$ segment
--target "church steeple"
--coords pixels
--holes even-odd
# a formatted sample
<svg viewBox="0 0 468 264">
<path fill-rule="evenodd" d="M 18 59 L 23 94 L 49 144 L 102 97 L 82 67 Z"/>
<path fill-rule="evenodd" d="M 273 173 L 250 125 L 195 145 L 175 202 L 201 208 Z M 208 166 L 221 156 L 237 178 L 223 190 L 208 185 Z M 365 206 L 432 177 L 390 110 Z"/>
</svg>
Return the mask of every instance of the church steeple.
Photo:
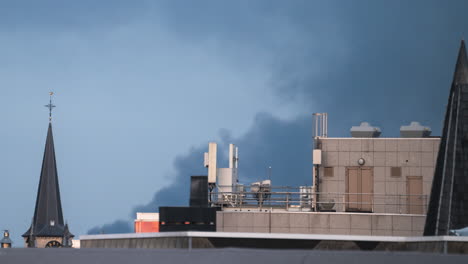
<svg viewBox="0 0 468 264">
<path fill-rule="evenodd" d="M 424 235 L 429 236 L 441 236 L 448 235 L 454 230 L 466 227 L 468 226 L 468 195 L 466 192 L 468 189 L 468 120 L 467 116 L 468 110 L 468 62 L 465 44 L 462 40 L 457 60 L 452 84 L 449 95 L 440 145 L 437 160 L 426 221 Z"/>
<path fill-rule="evenodd" d="M 40 238 L 57 238 L 53 241 L 59 242 L 56 240 L 63 238 L 65 233 L 69 234 L 69 236 L 73 237 L 65 225 L 63 217 L 58 177 L 55 154 L 51 117 L 51 112 L 49 114 L 49 122 L 45 147 L 39 183 L 35 208 L 33 219 L 31 226 L 23 235 L 27 244 L 32 244 L 28 240 L 33 237 L 36 239 L 36 243 L 38 247 L 42 247 L 39 242 Z M 51 100 L 49 105 L 47 105 L 51 111 L 53 106 Z M 61 244 L 64 242 L 69 242 L 67 241 L 62 241 Z"/>
</svg>

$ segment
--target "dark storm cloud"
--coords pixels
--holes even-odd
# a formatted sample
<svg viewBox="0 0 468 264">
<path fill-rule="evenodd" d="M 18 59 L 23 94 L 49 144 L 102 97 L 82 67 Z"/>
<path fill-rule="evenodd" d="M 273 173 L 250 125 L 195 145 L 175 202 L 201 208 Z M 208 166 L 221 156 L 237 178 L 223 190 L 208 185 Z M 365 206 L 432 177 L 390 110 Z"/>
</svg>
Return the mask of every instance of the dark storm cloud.
<svg viewBox="0 0 468 264">
<path fill-rule="evenodd" d="M 130 222 L 123 220 L 117 220 L 111 223 L 102 225 L 103 226 L 98 226 L 91 228 L 88 232 L 88 234 L 102 234 L 123 233 L 129 233 L 133 232 L 133 227 L 131 227 Z"/>
<path fill-rule="evenodd" d="M 229 143 L 235 143 L 239 148 L 240 161 L 239 166 L 239 182 L 246 184 L 267 178 L 267 167 L 272 166 L 271 180 L 275 186 L 292 186 L 311 185 L 311 151 L 312 147 L 311 122 L 311 116 L 302 116 L 290 121 L 280 120 L 266 113 L 257 114 L 253 127 L 246 134 L 238 138 L 233 138 L 226 133 L 219 145 L 218 153 L 219 167 L 227 167 L 227 147 Z M 167 180 L 173 183 L 154 194 L 153 199 L 147 204 L 135 207 L 130 217 L 135 217 L 135 212 L 157 212 L 159 206 L 188 206 L 189 197 L 190 175 L 206 175 L 207 171 L 203 166 L 203 154 L 208 148 L 208 141 L 206 143 L 190 150 L 187 154 L 177 157 L 174 163 L 176 170 L 174 177 Z M 121 219 L 117 221 L 100 227 L 95 227 L 88 231 L 89 234 L 110 233 L 119 233 L 132 232 L 130 224 Z"/>
<path fill-rule="evenodd" d="M 468 34 L 468 22 L 465 15 L 468 5 L 467 1 L 328 1 L 320 3 L 309 1 L 239 1 L 231 2 L 211 1 L 195 2 L 163 1 L 158 5 L 168 26 L 184 38 L 195 41 L 214 38 L 229 46 L 243 45 L 265 50 L 270 57 L 272 91 L 285 100 L 303 106 L 297 118 L 289 121 L 280 120 L 267 114 L 258 114 L 250 131 L 238 138 L 227 137 L 222 144 L 235 143 L 240 147 L 240 177 L 247 182 L 258 180 L 266 175 L 266 167 L 273 166 L 273 185 L 311 185 L 311 112 L 329 112 L 329 129 L 331 136 L 347 136 L 350 127 L 364 120 L 383 127 L 383 136 L 398 136 L 399 126 L 415 120 L 432 127 L 435 135 L 440 135 L 441 124 L 460 40 Z M 136 207 L 133 211 L 154 211 L 161 205 L 188 205 L 188 186 L 189 176 L 200 172 L 203 152 L 208 148 L 205 143 L 177 159 L 175 165 L 177 172 L 170 186 L 156 193 L 152 201 L 143 206 Z"/>
<path fill-rule="evenodd" d="M 271 57 L 272 89 L 284 100 L 300 104 L 310 112 L 330 112 L 331 134 L 342 135 L 344 130 L 365 119 L 384 127 L 384 135 L 397 136 L 399 125 L 417 120 L 431 126 L 439 133 L 444 106 L 460 40 L 468 33 L 468 22 L 465 15 L 468 5 L 466 1 L 373 1 L 237 1 L 228 3 L 221 1 L 200 1 L 187 4 L 181 1 L 163 1 L 159 5 L 167 24 L 182 36 L 191 39 L 216 38 L 231 46 L 248 45 L 268 51 Z"/>
<path fill-rule="evenodd" d="M 227 167 L 227 145 L 234 142 L 239 148 L 240 155 L 239 170 L 239 179 L 241 183 L 247 184 L 267 177 L 267 168 L 272 165 L 272 179 L 274 185 L 285 186 L 311 185 L 311 150 L 312 146 L 311 123 L 310 116 L 302 116 L 290 121 L 282 121 L 266 113 L 261 113 L 256 116 L 253 127 L 245 134 L 238 138 L 233 138 L 228 135 L 218 144 L 218 167 Z M 208 142 L 190 150 L 188 154 L 176 158 L 174 165 L 177 171 L 173 179 L 169 179 L 173 184 L 157 192 L 148 204 L 134 208 L 133 212 L 151 212 L 157 210 L 159 206 L 167 205 L 171 206 L 188 205 L 190 180 L 190 175 L 206 175 L 207 171 L 203 166 L 203 153 L 208 151 Z"/>
<path fill-rule="evenodd" d="M 206 171 L 203 166 L 203 153 L 207 151 L 208 141 L 207 143 L 191 149 L 190 149 L 188 153 L 177 157 L 174 162 L 175 173 L 165 179 L 171 184 L 155 193 L 151 201 L 144 205 L 136 206 L 129 217 L 134 218 L 136 212 L 157 212 L 160 206 L 181 206 L 188 205 L 188 200 L 190 181 L 190 175 L 206 175 Z M 100 226 L 94 227 L 88 231 L 88 234 L 111 233 L 123 233 L 132 232 L 133 230 L 131 223 L 125 220 L 116 220 L 115 222 Z"/>
<path fill-rule="evenodd" d="M 308 100 L 320 97 L 320 111 L 330 112 L 330 131 L 336 135 L 342 135 L 342 131 L 362 120 L 369 120 L 382 126 L 384 135 L 397 136 L 399 126 L 412 120 L 417 120 L 433 127 L 435 133 L 439 134 L 442 117 L 460 40 L 468 30 L 468 22 L 461 11 L 468 7 L 466 2 L 394 1 L 380 4 L 376 1 L 368 2 L 351 2 L 343 3 L 340 20 L 340 27 L 343 34 L 343 45 L 349 51 L 344 59 L 340 61 L 329 60 L 323 63 L 320 77 L 316 76 L 305 67 L 289 61 L 287 70 L 283 70 L 282 65 L 277 66 L 281 74 L 276 75 L 281 86 L 277 86 L 279 92 L 289 96 L 293 94 L 297 100 Z M 313 54 L 305 53 L 309 60 L 313 60 Z M 300 71 L 302 79 L 295 78 Z"/>
</svg>

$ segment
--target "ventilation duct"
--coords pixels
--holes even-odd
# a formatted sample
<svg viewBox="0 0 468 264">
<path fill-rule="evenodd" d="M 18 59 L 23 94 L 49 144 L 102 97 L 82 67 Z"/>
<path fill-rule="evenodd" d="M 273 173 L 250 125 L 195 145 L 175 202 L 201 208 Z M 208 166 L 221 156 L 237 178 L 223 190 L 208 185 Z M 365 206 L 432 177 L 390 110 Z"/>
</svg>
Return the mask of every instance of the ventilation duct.
<svg viewBox="0 0 468 264">
<path fill-rule="evenodd" d="M 410 125 L 400 127 L 400 137 L 405 138 L 416 138 L 429 137 L 432 131 L 431 131 L 430 127 L 427 127 L 423 126 L 418 122 L 411 122 Z"/>
<path fill-rule="evenodd" d="M 375 138 L 380 136 L 381 132 L 380 128 L 371 126 L 368 122 L 363 122 L 358 126 L 354 126 L 350 129 L 351 135 L 352 137 L 361 138 Z"/>
</svg>

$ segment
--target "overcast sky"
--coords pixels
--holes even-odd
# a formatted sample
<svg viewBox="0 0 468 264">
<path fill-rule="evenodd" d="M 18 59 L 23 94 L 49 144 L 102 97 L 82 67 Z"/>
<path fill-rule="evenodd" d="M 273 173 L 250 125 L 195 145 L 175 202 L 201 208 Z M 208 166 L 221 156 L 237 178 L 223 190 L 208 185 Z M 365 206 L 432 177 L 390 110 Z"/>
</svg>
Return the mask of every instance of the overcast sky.
<svg viewBox="0 0 468 264">
<path fill-rule="evenodd" d="M 175 0 L 147 1 L 14 1 L 2 0 L 0 5 L 0 85 L 2 102 L 0 106 L 0 159 L 1 179 L 0 228 L 11 230 L 16 246 L 22 246 L 19 236 L 28 228 L 33 213 L 48 120 L 47 108 L 49 90 L 55 91 L 54 134 L 64 214 L 74 235 L 85 234 L 91 228 L 120 219 L 128 222 L 137 210 L 157 210 L 158 205 L 187 204 L 188 186 L 184 185 L 190 175 L 203 173 L 203 154 L 209 141 L 218 141 L 223 145 L 236 142 L 240 148 L 240 177 L 245 183 L 263 177 L 267 166 L 273 166 L 273 184 L 292 185 L 310 184 L 311 113 L 328 111 L 331 136 L 348 136 L 350 127 L 366 120 L 382 128 L 382 136 L 398 136 L 399 126 L 415 120 L 431 127 L 435 136 L 440 134 L 442 119 L 460 40 L 468 35 L 467 1 L 298 1 L 249 0 L 231 1 L 179 1 Z"/>
</svg>

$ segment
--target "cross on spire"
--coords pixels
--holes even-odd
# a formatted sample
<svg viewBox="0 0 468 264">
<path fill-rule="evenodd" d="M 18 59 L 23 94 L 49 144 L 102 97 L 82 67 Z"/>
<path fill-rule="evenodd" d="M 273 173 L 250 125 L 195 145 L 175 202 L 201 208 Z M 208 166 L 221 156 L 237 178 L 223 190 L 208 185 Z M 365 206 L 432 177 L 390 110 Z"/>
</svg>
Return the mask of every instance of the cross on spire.
<svg viewBox="0 0 468 264">
<path fill-rule="evenodd" d="M 55 106 L 56 108 L 56 106 L 52 104 L 52 95 L 54 94 L 53 92 L 49 92 L 50 98 L 49 104 L 44 106 L 47 107 L 49 110 L 49 121 L 53 120 L 52 119 L 52 111 Z"/>
</svg>

